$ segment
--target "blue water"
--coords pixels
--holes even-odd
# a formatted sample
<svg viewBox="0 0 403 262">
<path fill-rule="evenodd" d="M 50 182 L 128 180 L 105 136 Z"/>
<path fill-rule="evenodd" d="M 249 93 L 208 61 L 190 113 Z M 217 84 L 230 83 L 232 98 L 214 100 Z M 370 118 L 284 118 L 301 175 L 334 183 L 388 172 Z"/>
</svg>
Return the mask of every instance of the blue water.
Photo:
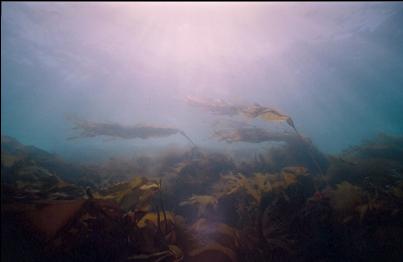
<svg viewBox="0 0 403 262">
<path fill-rule="evenodd" d="M 213 116 L 189 107 L 183 100 L 188 94 L 233 102 L 256 103 L 277 108 L 294 119 L 297 129 L 324 152 L 336 153 L 349 146 L 354 145 L 381 132 L 389 134 L 403 135 L 403 3 L 357 3 L 259 3 L 161 4 L 39 3 L 2 3 L 1 30 L 1 132 L 21 141 L 67 157 L 85 152 L 129 152 L 133 149 L 155 146 L 186 145 L 182 137 L 175 136 L 164 138 L 105 141 L 101 137 L 71 141 L 65 140 L 75 132 L 63 115 L 70 113 L 89 120 L 133 125 L 139 123 L 174 126 L 183 130 L 199 145 L 229 148 L 234 145 L 219 143 L 210 138 Z"/>
</svg>

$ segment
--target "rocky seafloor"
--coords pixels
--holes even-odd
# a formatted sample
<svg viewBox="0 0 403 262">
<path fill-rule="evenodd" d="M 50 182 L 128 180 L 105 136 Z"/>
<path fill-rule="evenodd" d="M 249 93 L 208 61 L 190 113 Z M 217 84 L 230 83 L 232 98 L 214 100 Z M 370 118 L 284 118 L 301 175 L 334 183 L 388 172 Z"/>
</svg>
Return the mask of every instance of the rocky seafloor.
<svg viewBox="0 0 403 262">
<path fill-rule="evenodd" d="M 403 137 L 379 135 L 373 139 L 333 156 L 322 153 L 311 144 L 296 141 L 272 148 L 247 160 L 197 147 L 190 150 L 173 150 L 156 157 L 139 157 L 122 160 L 116 159 L 100 164 L 78 166 L 37 148 L 23 145 L 11 137 L 1 136 L 2 261 L 403 261 Z"/>
</svg>

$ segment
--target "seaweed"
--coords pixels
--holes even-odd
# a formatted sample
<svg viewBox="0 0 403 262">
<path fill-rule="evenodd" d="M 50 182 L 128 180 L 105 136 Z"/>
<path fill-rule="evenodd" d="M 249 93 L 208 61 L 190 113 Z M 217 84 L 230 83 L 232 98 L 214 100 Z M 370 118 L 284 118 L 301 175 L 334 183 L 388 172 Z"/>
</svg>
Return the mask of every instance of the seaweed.
<svg viewBox="0 0 403 262">
<path fill-rule="evenodd" d="M 69 137 L 68 140 L 100 136 L 106 136 L 114 138 L 129 139 L 139 138 L 142 139 L 154 138 L 172 136 L 170 135 L 180 134 L 184 137 L 194 146 L 195 146 L 194 142 L 190 138 L 184 131 L 175 128 L 149 125 L 142 125 L 138 124 L 133 126 L 127 126 L 115 123 L 102 123 L 79 119 L 80 118 L 68 116 L 67 119 L 73 122 L 74 126 L 73 129 L 79 130 L 82 132 L 77 136 Z"/>
<path fill-rule="evenodd" d="M 217 198 L 213 196 L 207 195 L 195 195 L 190 198 L 184 201 L 179 204 L 181 206 L 191 205 L 197 207 L 197 212 L 199 217 L 205 215 L 207 209 L 210 208 L 214 208 L 214 210 L 217 206 Z"/>
<path fill-rule="evenodd" d="M 185 152 L 170 151 L 155 158 L 141 157 L 129 160 L 130 164 L 122 168 L 124 161 L 115 160 L 100 168 L 105 173 L 98 177 L 102 181 L 91 188 L 93 199 L 85 199 L 82 192 L 71 204 L 54 199 L 55 195 L 64 193 L 73 195 L 75 185 L 65 181 L 29 161 L 4 161 L 5 165 L 13 167 L 19 162 L 13 182 L 2 186 L 2 199 L 6 205 L 2 209 L 2 216 L 7 218 L 8 233 L 20 225 L 24 230 L 13 241 L 30 243 L 28 231 L 41 237 L 33 238 L 44 246 L 32 251 L 39 260 L 52 260 L 65 261 L 77 256 L 79 261 L 95 259 L 99 261 L 111 260 L 111 253 L 120 261 L 203 261 L 207 259 L 229 261 L 332 261 L 336 258 L 343 260 L 377 260 L 400 261 L 401 251 L 403 187 L 400 159 L 387 154 L 382 159 L 379 154 L 359 153 L 377 148 L 378 138 L 355 148 L 353 153 L 345 153 L 335 156 L 326 156 L 313 147 L 311 151 L 325 171 L 324 176 L 317 176 L 318 171 L 308 154 L 305 143 L 298 138 L 293 142 L 269 149 L 253 158 L 241 162 L 230 156 L 198 148 L 197 158 L 192 150 Z M 27 186 L 17 186 L 32 180 L 31 187 L 46 182 L 50 176 L 56 179 L 52 186 L 40 196 L 31 192 Z M 399 143 L 384 137 L 380 142 L 385 153 L 388 146 L 395 147 L 392 151 L 396 153 Z M 107 174 L 119 174 L 133 170 L 116 183 Z"/>
<path fill-rule="evenodd" d="M 252 105 L 238 105 L 229 103 L 221 99 L 216 100 L 196 98 L 197 97 L 188 96 L 185 100 L 187 104 L 193 106 L 198 107 L 215 114 L 233 116 L 238 115 L 242 115 L 248 118 L 256 118 L 258 117 L 266 121 L 284 121 L 290 126 L 295 129 L 294 123 L 290 116 L 281 113 L 277 110 L 270 107 L 264 107 L 256 103 Z"/>
</svg>

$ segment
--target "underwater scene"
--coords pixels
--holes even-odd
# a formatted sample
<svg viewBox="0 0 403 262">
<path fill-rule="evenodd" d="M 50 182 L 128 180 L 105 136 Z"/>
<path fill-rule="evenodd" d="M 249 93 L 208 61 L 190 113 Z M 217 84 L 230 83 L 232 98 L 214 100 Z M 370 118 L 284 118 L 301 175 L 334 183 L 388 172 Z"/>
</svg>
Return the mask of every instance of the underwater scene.
<svg viewBox="0 0 403 262">
<path fill-rule="evenodd" d="M 14 261 L 211 262 L 294 261 L 403 261 L 403 2 L 44 2 L 1 2 L 1 261 Z"/>
</svg>

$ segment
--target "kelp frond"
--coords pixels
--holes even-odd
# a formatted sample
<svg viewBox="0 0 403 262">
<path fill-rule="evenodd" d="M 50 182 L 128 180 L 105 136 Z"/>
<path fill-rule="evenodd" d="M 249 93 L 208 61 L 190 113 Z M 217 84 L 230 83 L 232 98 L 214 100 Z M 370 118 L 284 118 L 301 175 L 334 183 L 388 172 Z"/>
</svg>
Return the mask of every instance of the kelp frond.
<svg viewBox="0 0 403 262">
<path fill-rule="evenodd" d="M 200 216 L 204 215 L 208 207 L 209 208 L 216 208 L 218 201 L 216 197 L 215 196 L 207 195 L 194 195 L 187 200 L 181 202 L 180 205 L 181 206 L 189 205 L 197 207 L 198 213 L 199 217 Z"/>
<path fill-rule="evenodd" d="M 290 126 L 295 129 L 294 123 L 290 116 L 280 113 L 279 111 L 269 107 L 264 107 L 258 104 L 255 104 L 251 106 L 231 104 L 222 100 L 214 100 L 204 99 L 188 96 L 185 101 L 192 106 L 198 107 L 215 114 L 232 116 L 237 115 L 242 115 L 248 118 L 256 118 L 258 117 L 266 121 L 284 121 Z"/>
<path fill-rule="evenodd" d="M 263 193 L 273 190 L 266 174 L 257 173 L 251 177 L 247 178 L 239 173 L 235 175 L 231 174 L 223 175 L 220 180 L 218 184 L 213 188 L 217 196 L 221 197 L 227 195 L 227 196 L 239 193 L 241 191 L 245 192 L 246 194 L 250 196 L 258 203 L 260 202 Z"/>
<path fill-rule="evenodd" d="M 333 208 L 337 211 L 342 212 L 349 212 L 360 203 L 362 202 L 363 196 L 363 192 L 360 187 L 355 186 L 348 182 L 343 182 L 338 184 L 336 189 L 330 193 L 330 203 Z"/>
<path fill-rule="evenodd" d="M 77 136 L 68 138 L 69 140 L 73 139 L 91 137 L 102 136 L 106 136 L 114 138 L 131 139 L 139 138 L 143 139 L 165 137 L 177 134 L 184 136 L 193 146 L 194 144 L 190 138 L 185 132 L 179 129 L 171 127 L 167 127 L 152 125 L 141 125 L 139 124 L 131 126 L 128 126 L 115 123 L 106 123 L 94 122 L 77 118 L 78 117 L 68 117 L 67 119 L 73 123 L 74 125 L 73 129 L 81 130 L 81 133 Z"/>
<path fill-rule="evenodd" d="M 252 106 L 244 108 L 241 112 L 246 116 L 250 118 L 256 118 L 258 117 L 266 121 L 284 121 L 294 129 L 295 129 L 294 123 L 290 116 L 281 113 L 273 108 L 265 107 L 256 104 Z"/>
</svg>

